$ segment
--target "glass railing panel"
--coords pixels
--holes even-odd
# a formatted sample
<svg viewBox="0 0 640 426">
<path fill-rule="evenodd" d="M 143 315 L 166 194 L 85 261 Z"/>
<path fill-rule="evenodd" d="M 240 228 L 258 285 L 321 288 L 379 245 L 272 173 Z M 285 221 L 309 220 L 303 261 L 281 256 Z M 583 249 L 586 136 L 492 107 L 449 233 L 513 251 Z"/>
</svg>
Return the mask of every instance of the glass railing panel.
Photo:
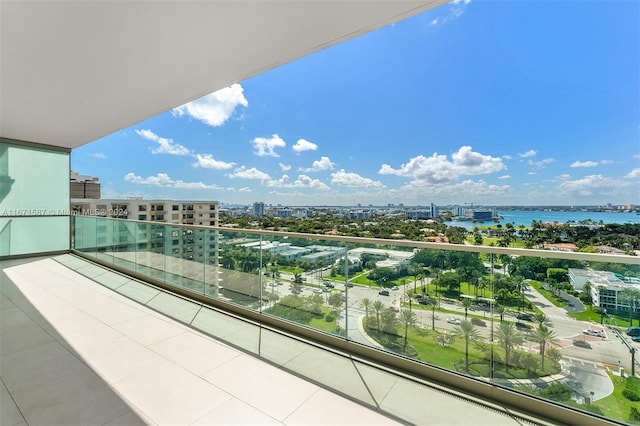
<svg viewBox="0 0 640 426">
<path fill-rule="evenodd" d="M 97 239 L 96 228 L 98 219 L 96 217 L 88 216 L 73 216 L 74 224 L 73 246 L 75 250 L 82 252 L 86 255 L 95 257 L 99 247 Z"/>
<path fill-rule="evenodd" d="M 264 288 L 263 313 L 270 315 L 327 333 L 345 336 L 346 298 L 344 277 L 337 273 L 338 264 L 346 255 L 345 245 L 339 242 L 287 236 L 281 237 L 263 236 L 262 245 L 251 247 L 255 251 L 261 251 L 262 267 L 262 280 Z"/>
<path fill-rule="evenodd" d="M 164 238 L 165 244 L 164 248 L 165 266 L 165 281 L 170 284 L 175 285 L 196 293 L 202 294 L 204 290 L 203 277 L 203 263 L 197 261 L 197 255 L 195 251 L 197 238 L 202 232 L 195 229 L 177 226 L 166 226 L 164 229 Z"/>
<path fill-rule="evenodd" d="M 138 235 L 138 228 L 137 224 L 124 221 L 114 222 L 114 237 L 112 255 L 114 264 L 123 267 L 133 270 L 135 270 L 136 262 L 136 255 L 138 243 L 137 239 Z"/>
<path fill-rule="evenodd" d="M 204 307 L 200 309 L 191 323 L 192 326 L 197 328 L 208 334 L 219 338 L 233 345 L 251 353 L 258 355 L 260 354 L 260 339 L 261 331 L 260 327 L 237 318 L 222 313 L 210 308 Z"/>
<path fill-rule="evenodd" d="M 261 235 L 222 231 L 207 231 L 209 235 L 210 247 L 215 247 L 211 267 L 206 270 L 207 293 L 215 295 L 228 302 L 244 306 L 254 310 L 259 310 L 261 305 L 261 299 L 263 292 L 263 278 L 261 274 L 262 261 L 260 255 L 260 250 L 255 248 L 261 244 Z"/>
<path fill-rule="evenodd" d="M 632 420 L 634 403 L 625 397 L 620 397 L 625 390 L 634 388 L 636 378 L 630 377 L 636 374 L 635 352 L 639 347 L 633 336 L 640 335 L 640 328 L 631 328 L 640 325 L 640 266 L 633 257 L 626 258 L 637 264 L 627 264 L 617 261 L 591 259 L 587 260 L 544 257 L 495 255 L 493 289 L 495 299 L 496 323 L 494 332 L 496 350 L 502 357 L 495 372 L 495 383 L 568 406 L 601 415 L 606 414 L 616 420 L 624 422 Z M 507 372 L 504 355 L 508 350 L 509 355 Z"/>
<path fill-rule="evenodd" d="M 223 244 L 225 239 L 225 234 L 216 230 L 205 230 L 202 235 L 203 241 L 204 264 L 203 269 L 204 294 L 210 297 L 216 298 L 220 296 L 220 291 L 223 277 L 225 272 L 232 270 L 234 265 L 227 264 L 228 268 L 223 269 L 221 253 Z"/>
<path fill-rule="evenodd" d="M 348 298 L 352 321 L 357 321 L 358 328 L 352 332 L 350 327 L 349 339 L 355 342 L 365 344 L 397 355 L 457 372 L 461 374 L 489 379 L 491 375 L 491 313 L 480 308 L 485 300 L 489 299 L 491 293 L 477 293 L 473 276 L 490 281 L 490 273 L 477 253 L 430 249 L 415 249 L 409 246 L 386 244 L 350 246 L 348 252 L 351 274 Z M 466 311 L 462 304 L 468 305 Z"/>
<path fill-rule="evenodd" d="M 164 253 L 165 247 L 165 237 L 166 231 L 165 226 L 152 223 L 143 223 L 137 222 L 137 245 L 135 259 L 136 272 L 150 277 L 157 280 L 165 281 L 165 257 Z"/>
<path fill-rule="evenodd" d="M 96 233 L 97 245 L 96 258 L 108 264 L 113 264 L 113 252 L 118 240 L 118 230 L 120 223 L 115 221 L 111 221 L 100 218 L 96 218 Z"/>
</svg>

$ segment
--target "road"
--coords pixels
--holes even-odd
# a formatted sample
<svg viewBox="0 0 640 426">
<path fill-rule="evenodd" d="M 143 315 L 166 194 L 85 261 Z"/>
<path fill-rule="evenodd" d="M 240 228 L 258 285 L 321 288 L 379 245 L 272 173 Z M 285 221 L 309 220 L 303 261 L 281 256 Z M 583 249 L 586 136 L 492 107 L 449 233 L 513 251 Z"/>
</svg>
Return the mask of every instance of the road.
<svg viewBox="0 0 640 426">
<path fill-rule="evenodd" d="M 567 309 L 554 306 L 530 285 L 525 292 L 525 297 L 549 317 L 556 333 L 558 340 L 556 345 L 563 356 L 562 365 L 569 373 L 564 382 L 572 386 L 579 395 L 590 397 L 592 392 L 595 400 L 605 397 L 612 391 L 613 387 L 606 372 L 607 368 L 618 370 L 618 366 L 630 371 L 631 359 L 629 351 L 617 335 L 597 323 L 587 323 L 578 321 L 567 314 Z M 364 315 L 361 302 L 365 297 L 374 302 L 380 300 L 387 307 L 398 309 L 406 298 L 405 289 L 391 290 L 389 296 L 379 295 L 379 288 L 357 285 L 347 289 L 343 283 L 331 281 L 335 286 L 330 292 L 344 292 L 347 297 L 347 319 L 343 313 L 339 319 L 339 325 L 348 327 L 349 338 L 359 343 L 371 345 L 376 343 L 366 337 L 358 327 L 359 318 Z M 446 322 L 449 317 L 464 319 L 464 311 L 460 304 L 443 301 L 439 304 L 441 308 L 459 313 L 452 314 L 435 311 L 435 327 L 439 330 L 452 331 L 456 325 Z M 327 272 L 321 279 L 317 271 L 305 275 L 302 295 L 310 295 L 323 290 L 323 280 L 330 279 Z M 415 302 L 411 307 L 418 319 L 418 326 L 431 328 L 432 320 L 432 310 Z M 291 274 L 282 274 L 280 281 L 285 283 L 273 287 L 281 297 L 291 293 L 290 286 Z M 478 327 L 482 336 L 489 340 L 490 334 L 491 318 L 489 312 L 481 312 L 485 317 L 486 327 Z M 604 330 L 605 338 L 585 335 L 583 329 Z M 574 339 L 586 340 L 592 345 L 590 349 L 572 345 Z M 526 341 L 522 348 L 537 353 L 537 343 Z M 640 343 L 628 341 L 634 347 L 640 350 Z M 507 312 L 506 319 L 515 321 L 517 319 Z M 581 309 L 575 301 L 570 309 Z M 412 288 L 412 283 L 408 283 L 404 288 Z M 322 292 L 326 299 L 331 293 Z M 469 311 L 477 315 L 480 311 Z M 500 320 L 496 315 L 494 321 Z"/>
</svg>

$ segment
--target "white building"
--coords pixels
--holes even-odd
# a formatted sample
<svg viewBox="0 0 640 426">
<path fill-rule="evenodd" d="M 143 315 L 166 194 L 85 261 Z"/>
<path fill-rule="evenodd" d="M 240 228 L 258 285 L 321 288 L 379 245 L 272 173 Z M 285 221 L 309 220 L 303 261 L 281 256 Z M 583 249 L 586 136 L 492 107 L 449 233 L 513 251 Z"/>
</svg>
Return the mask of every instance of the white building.
<svg viewBox="0 0 640 426">
<path fill-rule="evenodd" d="M 140 198 L 114 199 L 85 199 L 71 198 L 71 210 L 75 215 L 107 217 L 169 223 L 174 224 L 185 224 L 211 226 L 217 226 L 219 222 L 219 207 L 217 201 L 156 200 L 147 200 Z"/>
<path fill-rule="evenodd" d="M 626 283 L 619 279 L 614 273 L 607 271 L 599 271 L 588 269 L 569 268 L 568 271 L 570 282 L 576 290 L 582 290 L 587 282 L 590 283 L 593 305 L 606 309 L 608 311 L 629 311 L 630 307 L 630 302 L 619 294 L 627 288 L 633 288 L 640 291 L 640 285 L 636 284 Z M 640 309 L 640 300 L 638 300 L 633 310 Z"/>
</svg>

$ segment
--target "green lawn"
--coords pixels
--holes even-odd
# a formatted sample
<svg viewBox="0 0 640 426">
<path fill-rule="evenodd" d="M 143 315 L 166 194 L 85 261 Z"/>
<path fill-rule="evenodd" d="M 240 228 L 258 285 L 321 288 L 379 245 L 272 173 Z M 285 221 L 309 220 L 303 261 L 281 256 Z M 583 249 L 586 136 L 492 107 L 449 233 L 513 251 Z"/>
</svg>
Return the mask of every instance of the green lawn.
<svg viewBox="0 0 640 426">
<path fill-rule="evenodd" d="M 559 297 L 554 293 L 542 287 L 542 284 L 536 281 L 530 281 L 530 285 L 534 288 L 548 300 L 552 304 L 557 307 L 565 307 L 569 304 L 567 301 Z"/>
<path fill-rule="evenodd" d="M 583 321 L 592 321 L 600 324 L 601 318 L 599 312 L 595 311 L 592 306 L 587 306 L 585 311 L 577 313 L 569 313 L 568 315 L 578 320 Z M 610 317 L 603 318 L 603 323 L 606 325 L 611 325 L 619 327 L 626 329 L 630 324 L 628 317 L 624 316 L 614 315 L 610 315 Z M 634 324 L 637 322 L 634 317 Z"/>
<path fill-rule="evenodd" d="M 634 407 L 640 411 L 640 402 L 633 402 L 625 398 L 622 393 L 625 389 L 625 385 L 620 376 L 615 376 L 609 372 L 608 373 L 614 385 L 614 389 L 612 394 L 604 398 L 594 402 L 593 404 L 601 409 L 606 417 L 624 422 L 630 422 L 629 416 L 631 407 Z"/>
<path fill-rule="evenodd" d="M 469 359 L 470 367 L 468 372 L 464 371 L 465 347 L 465 340 L 458 338 L 454 338 L 451 331 L 436 332 L 422 328 L 410 328 L 408 335 L 408 345 L 410 350 L 403 354 L 403 335 L 392 335 L 384 333 L 379 334 L 374 330 L 368 328 L 368 334 L 388 349 L 433 365 L 475 376 L 489 377 L 490 367 L 488 360 L 490 345 L 486 344 L 469 343 Z M 511 365 L 508 372 L 500 360 L 504 359 L 504 349 L 498 345 L 493 346 L 496 361 L 494 365 L 495 377 L 520 379 L 545 376 L 558 373 L 561 365 L 545 357 L 545 371 L 538 368 L 531 371 Z M 540 364 L 540 355 L 532 354 L 533 358 Z M 512 350 L 513 354 L 519 351 Z"/>
<path fill-rule="evenodd" d="M 304 271 L 304 269 L 296 267 L 280 266 L 278 266 L 278 271 L 281 272 L 292 274 L 300 273 L 301 275 Z"/>
</svg>

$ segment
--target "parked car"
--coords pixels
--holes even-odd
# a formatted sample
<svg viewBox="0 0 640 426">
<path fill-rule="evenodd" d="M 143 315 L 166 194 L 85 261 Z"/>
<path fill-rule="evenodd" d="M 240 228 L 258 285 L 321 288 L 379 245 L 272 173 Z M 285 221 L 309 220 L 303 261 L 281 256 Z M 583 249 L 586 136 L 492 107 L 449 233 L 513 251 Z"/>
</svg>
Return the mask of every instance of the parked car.
<svg viewBox="0 0 640 426">
<path fill-rule="evenodd" d="M 323 290 L 319 288 L 315 288 L 314 290 L 313 288 L 313 293 L 317 294 L 321 294 L 323 291 Z"/>
<path fill-rule="evenodd" d="M 574 339 L 573 341 L 573 345 L 580 347 L 591 349 L 591 347 L 590 343 L 585 340 L 579 339 Z"/>
<path fill-rule="evenodd" d="M 472 317 L 470 320 L 471 323 L 477 326 L 487 327 L 485 326 L 487 326 L 486 322 L 478 318 Z"/>
<path fill-rule="evenodd" d="M 458 325 L 461 324 L 461 320 L 457 318 L 451 317 L 446 320 L 449 323 Z"/>
<path fill-rule="evenodd" d="M 398 286 L 394 286 L 390 289 L 394 291 L 399 290 L 399 287 Z"/>
<path fill-rule="evenodd" d="M 640 336 L 640 327 L 634 326 L 633 327 L 629 327 L 626 332 L 627 335 L 632 336 Z"/>
<path fill-rule="evenodd" d="M 390 295 L 390 292 L 387 290 L 380 290 L 378 293 L 379 295 L 388 296 Z"/>
<path fill-rule="evenodd" d="M 344 285 L 349 288 L 354 287 L 354 284 L 350 282 L 348 282 Z"/>
<path fill-rule="evenodd" d="M 632 341 L 636 342 L 640 342 L 640 336 L 635 336 L 631 337 Z"/>
<path fill-rule="evenodd" d="M 418 298 L 418 303 L 424 305 L 430 304 L 429 303 L 429 298 L 424 296 L 419 299 Z"/>
<path fill-rule="evenodd" d="M 330 288 L 334 288 L 335 286 L 334 284 L 328 281 L 323 281 L 323 283 L 326 287 Z"/>
<path fill-rule="evenodd" d="M 583 333 L 588 335 L 600 337 L 602 336 L 602 332 L 600 331 L 595 330 L 591 329 L 587 329 L 583 330 Z"/>
<path fill-rule="evenodd" d="M 516 315 L 516 318 L 520 320 L 528 321 L 532 321 L 532 316 L 529 314 L 524 313 L 520 313 Z"/>
</svg>

